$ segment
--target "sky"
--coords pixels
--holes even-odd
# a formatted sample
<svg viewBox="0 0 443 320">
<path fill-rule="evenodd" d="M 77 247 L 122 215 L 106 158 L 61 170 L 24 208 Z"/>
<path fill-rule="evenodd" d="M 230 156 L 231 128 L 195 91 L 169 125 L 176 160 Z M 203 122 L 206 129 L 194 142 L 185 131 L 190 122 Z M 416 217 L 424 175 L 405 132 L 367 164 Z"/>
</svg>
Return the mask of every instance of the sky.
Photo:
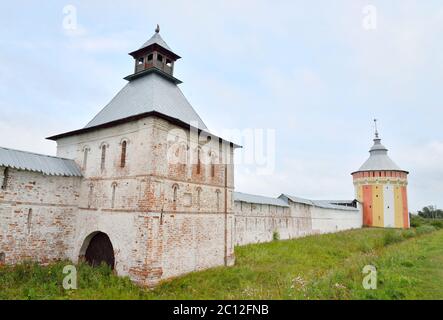
<svg viewBox="0 0 443 320">
<path fill-rule="evenodd" d="M 352 199 L 354 195 L 351 172 L 356 171 L 367 158 L 373 137 L 373 119 L 377 118 L 382 143 L 388 147 L 391 158 L 403 169 L 409 171 L 409 203 L 411 212 L 430 204 L 443 208 L 443 132 L 442 128 L 443 74 L 443 3 L 439 0 L 416 1 L 408 0 L 377 1 L 343 0 L 279 1 L 246 0 L 226 1 L 98 1 L 17 1 L 0 3 L 0 146 L 54 155 L 57 145 L 44 137 L 84 127 L 126 83 L 123 78 L 133 72 L 133 59 L 126 54 L 138 48 L 154 33 L 156 24 L 160 24 L 162 37 L 181 58 L 175 65 L 175 76 L 183 81 L 180 88 L 211 131 L 222 135 L 230 130 L 264 132 L 269 170 L 259 170 L 263 163 L 240 163 L 236 165 L 235 186 L 237 191 L 273 196 L 283 193 L 314 199 Z M 252 152 L 256 145 L 240 138 L 243 149 L 237 153 Z M 76 25 L 72 28 L 72 8 L 75 9 Z"/>
</svg>

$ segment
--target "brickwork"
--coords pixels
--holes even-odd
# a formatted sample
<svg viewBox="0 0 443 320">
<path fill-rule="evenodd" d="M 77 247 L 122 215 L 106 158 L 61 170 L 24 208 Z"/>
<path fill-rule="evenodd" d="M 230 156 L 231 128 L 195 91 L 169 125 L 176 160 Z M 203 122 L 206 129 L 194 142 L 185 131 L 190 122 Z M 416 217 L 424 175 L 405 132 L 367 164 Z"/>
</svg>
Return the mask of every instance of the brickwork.
<svg viewBox="0 0 443 320">
<path fill-rule="evenodd" d="M 315 234 L 334 232 L 362 227 L 362 216 L 361 209 L 352 210 L 346 210 L 322 208 L 307 204 L 288 201 L 288 207 L 278 206 L 269 204 L 249 203 L 241 201 L 235 201 L 235 245 L 242 245 L 272 241 L 276 233 L 280 239 L 290 239 Z"/>
<path fill-rule="evenodd" d="M 79 195 L 80 178 L 74 178 L 45 176 L 38 173 L 9 169 L 6 189 L 0 189 L 0 253 L 4 254 L 5 263 L 12 264 L 25 260 L 35 260 L 44 263 L 67 258 L 75 231 L 74 222 L 77 210 Z M 5 171 L 0 168 L 0 173 Z"/>
</svg>

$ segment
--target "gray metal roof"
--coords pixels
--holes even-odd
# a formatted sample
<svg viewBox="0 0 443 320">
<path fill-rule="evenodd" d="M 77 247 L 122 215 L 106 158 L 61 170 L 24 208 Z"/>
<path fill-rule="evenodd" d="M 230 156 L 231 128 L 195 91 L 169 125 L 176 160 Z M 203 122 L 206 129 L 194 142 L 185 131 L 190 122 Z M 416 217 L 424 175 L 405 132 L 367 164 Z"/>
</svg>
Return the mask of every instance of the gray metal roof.
<svg viewBox="0 0 443 320">
<path fill-rule="evenodd" d="M 284 207 L 289 207 L 287 203 L 284 201 L 278 198 L 274 198 L 256 195 L 249 194 L 238 192 L 234 192 L 234 201 L 240 201 L 248 203 L 264 204 L 268 205 L 272 205 Z"/>
<path fill-rule="evenodd" d="M 381 140 L 377 136 L 374 140 L 374 144 L 370 150 L 370 156 L 359 169 L 357 172 L 362 171 L 387 170 L 403 171 L 387 154 L 388 150 L 385 146 L 381 144 Z"/>
<path fill-rule="evenodd" d="M 141 46 L 139 50 L 149 46 L 153 44 L 157 44 L 166 49 L 172 52 L 173 52 L 160 35 L 160 34 L 156 32 L 150 39 Z"/>
<path fill-rule="evenodd" d="M 88 128 L 149 112 L 156 111 L 165 115 L 178 119 L 187 124 L 197 126 L 201 129 L 208 129 L 202 120 L 187 100 L 178 86 L 161 75 L 154 72 L 133 80 L 126 84 L 124 88 L 112 99 L 110 103 L 106 106 L 84 127 Z"/>
<path fill-rule="evenodd" d="M 8 167 L 20 170 L 38 172 L 46 175 L 63 176 L 72 176 L 81 177 L 82 175 L 80 169 L 73 160 L 39 154 L 16 150 L 0 147 L 0 167 Z"/>
<path fill-rule="evenodd" d="M 303 204 L 322 208 L 333 209 L 341 210 L 354 211 L 358 211 L 358 209 L 353 207 L 351 207 L 344 205 L 340 205 L 337 203 L 350 203 L 353 201 L 351 200 L 344 200 L 346 201 L 340 200 L 311 200 L 285 194 L 282 194 L 279 198 L 283 200 L 283 201 L 288 200 L 289 200 L 295 203 L 299 203 Z"/>
</svg>

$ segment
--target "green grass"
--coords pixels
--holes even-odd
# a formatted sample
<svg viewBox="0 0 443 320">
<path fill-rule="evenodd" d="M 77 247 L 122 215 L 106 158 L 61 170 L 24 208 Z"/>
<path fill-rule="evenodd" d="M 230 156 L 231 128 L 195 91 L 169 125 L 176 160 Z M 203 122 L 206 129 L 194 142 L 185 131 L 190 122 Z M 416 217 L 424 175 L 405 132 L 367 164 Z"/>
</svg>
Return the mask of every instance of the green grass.
<svg viewBox="0 0 443 320">
<path fill-rule="evenodd" d="M 152 290 L 139 288 L 127 278 L 116 277 L 107 267 L 92 268 L 84 264 L 78 265 L 78 290 L 67 291 L 62 288 L 63 268 L 67 263 L 59 263 L 46 267 L 30 264 L 0 268 L 0 299 L 429 299 L 443 299 L 443 230 L 434 231 L 436 228 L 421 233 L 411 230 L 363 229 L 286 241 L 274 241 L 269 243 L 252 245 L 236 248 L 236 266 L 227 268 L 221 267 L 189 274 L 179 278 L 164 282 Z M 363 290 L 362 285 L 363 275 L 362 270 L 365 265 L 375 265 L 378 273 L 378 290 Z"/>
</svg>

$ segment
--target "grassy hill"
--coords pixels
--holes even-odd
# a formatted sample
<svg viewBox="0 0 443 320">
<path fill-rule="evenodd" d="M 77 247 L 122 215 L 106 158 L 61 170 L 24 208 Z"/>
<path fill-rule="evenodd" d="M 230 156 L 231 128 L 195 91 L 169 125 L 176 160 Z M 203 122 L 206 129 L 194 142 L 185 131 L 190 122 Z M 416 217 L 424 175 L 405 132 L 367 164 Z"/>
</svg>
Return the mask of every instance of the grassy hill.
<svg viewBox="0 0 443 320">
<path fill-rule="evenodd" d="M 143 289 L 136 286 L 127 278 L 116 277 L 108 268 L 104 267 L 94 269 L 82 264 L 78 266 L 78 290 L 67 291 L 62 288 L 63 268 L 66 263 L 58 263 L 45 268 L 32 264 L 25 264 L 13 267 L 0 267 L 0 299 L 443 299 L 443 231 L 427 225 L 421 225 L 415 230 L 363 229 L 286 241 L 279 241 L 236 248 L 236 266 L 228 268 L 221 267 L 189 274 L 183 277 L 164 282 L 153 290 Z M 378 290 L 365 290 L 362 286 L 363 275 L 362 270 L 365 265 L 375 265 L 378 273 Z"/>
</svg>

